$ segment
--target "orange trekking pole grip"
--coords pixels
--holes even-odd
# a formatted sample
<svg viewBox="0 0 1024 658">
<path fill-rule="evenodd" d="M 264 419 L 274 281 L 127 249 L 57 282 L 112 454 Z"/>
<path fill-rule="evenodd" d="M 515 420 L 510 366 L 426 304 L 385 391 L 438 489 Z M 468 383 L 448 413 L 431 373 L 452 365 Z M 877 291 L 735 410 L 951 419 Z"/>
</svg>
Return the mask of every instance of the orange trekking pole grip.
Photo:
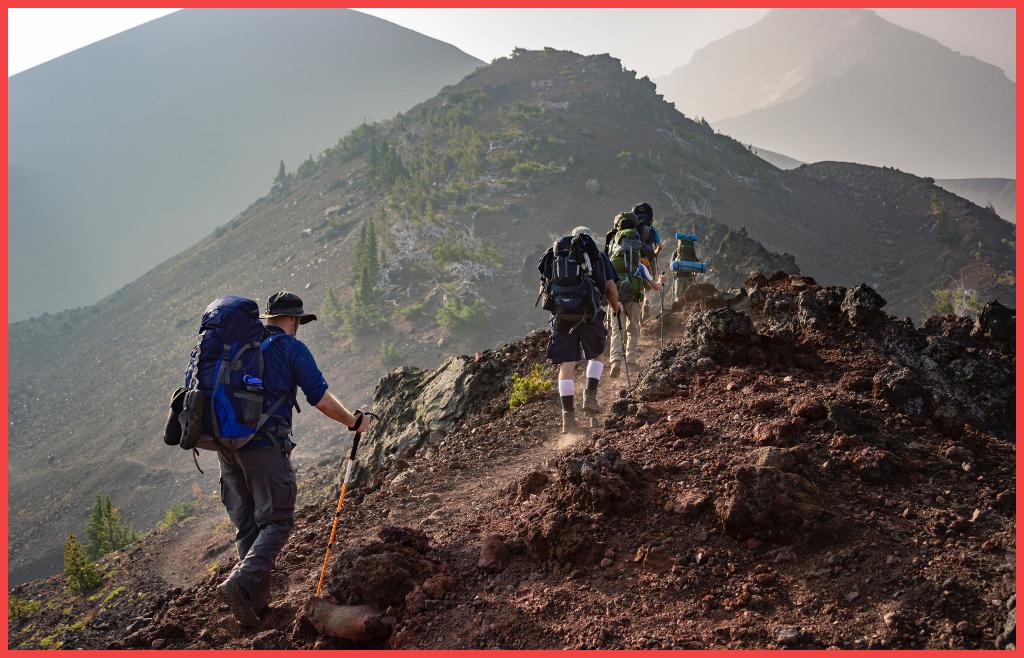
<svg viewBox="0 0 1024 658">
<path fill-rule="evenodd" d="M 325 556 L 316 590 L 315 596 L 320 596 L 336 533 L 347 488 L 356 463 L 356 453 L 362 433 L 356 431 L 352 444 L 340 492 L 339 500 L 334 517 Z M 363 412 L 356 410 L 357 418 L 356 426 L 361 424 Z M 365 411 L 365 415 L 375 418 L 379 418 L 374 414 Z"/>
</svg>

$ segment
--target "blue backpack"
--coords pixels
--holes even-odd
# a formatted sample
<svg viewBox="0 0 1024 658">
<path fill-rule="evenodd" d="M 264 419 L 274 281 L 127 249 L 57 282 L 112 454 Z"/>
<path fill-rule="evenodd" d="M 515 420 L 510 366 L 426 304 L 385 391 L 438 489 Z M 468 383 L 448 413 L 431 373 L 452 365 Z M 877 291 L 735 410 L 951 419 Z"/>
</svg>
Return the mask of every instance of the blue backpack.
<svg viewBox="0 0 1024 658">
<path fill-rule="evenodd" d="M 267 420 L 289 397 L 289 392 L 280 396 L 263 412 L 265 390 L 263 384 L 264 364 L 263 353 L 281 334 L 267 336 L 256 301 L 238 296 L 226 296 L 217 299 L 207 307 L 202 318 L 196 345 L 192 351 L 181 392 L 181 412 L 177 415 L 181 426 L 179 446 L 185 450 L 199 448 L 214 450 L 219 448 L 236 449 L 246 444 L 260 430 Z"/>
</svg>

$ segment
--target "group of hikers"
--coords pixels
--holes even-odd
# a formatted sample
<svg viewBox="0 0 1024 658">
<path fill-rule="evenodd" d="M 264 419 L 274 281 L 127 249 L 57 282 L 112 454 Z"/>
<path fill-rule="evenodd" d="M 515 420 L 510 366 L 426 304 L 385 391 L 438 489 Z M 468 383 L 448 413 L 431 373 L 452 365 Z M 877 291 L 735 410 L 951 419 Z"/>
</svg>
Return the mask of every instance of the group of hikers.
<svg viewBox="0 0 1024 658">
<path fill-rule="evenodd" d="M 298 410 L 297 393 L 300 388 L 307 403 L 358 436 L 373 424 L 373 414 L 350 410 L 332 394 L 309 348 L 296 337 L 301 326 L 318 319 L 305 311 L 300 296 L 284 290 L 269 297 L 264 312 L 249 298 L 230 296 L 217 299 L 206 308 L 182 386 L 173 393 L 163 441 L 197 453 L 196 448 L 214 449 L 218 454 L 221 498 L 234 529 L 238 562 L 216 590 L 241 625 L 256 625 L 269 604 L 271 570 L 293 527 L 297 487 L 292 462 L 292 410 Z M 562 409 L 562 432 L 576 431 L 574 376 L 576 364 L 585 359 L 587 383 L 583 399 L 584 413 L 598 415 L 597 389 L 603 370 L 609 332 L 612 340 L 610 377 L 615 377 L 635 366 L 640 343 L 640 323 L 650 312 L 646 292 L 661 292 L 666 283 L 666 273 L 656 274 L 662 245 L 650 204 L 642 202 L 629 211 L 616 214 L 613 229 L 606 234 L 603 253 L 597 246 L 590 229 L 581 225 L 555 243 L 540 260 L 544 308 L 552 312 L 548 357 L 559 366 L 558 388 Z M 673 258 L 693 258 L 691 235 L 676 234 L 680 246 Z M 681 297 L 693 275 L 676 271 L 673 302 Z M 680 251 L 689 240 L 688 252 Z"/>
<path fill-rule="evenodd" d="M 538 304 L 543 297 L 543 308 L 553 314 L 549 323 L 551 331 L 547 352 L 548 359 L 559 366 L 558 389 L 562 412 L 562 433 L 579 430 L 575 406 L 575 371 L 577 363 L 586 360 L 586 386 L 583 397 L 583 412 L 592 417 L 600 413 L 597 390 L 605 365 L 605 354 L 609 356 L 609 376 L 615 378 L 635 372 L 641 337 L 641 323 L 651 315 L 654 298 L 648 292 L 659 292 L 660 313 L 664 314 L 664 287 L 667 281 L 666 272 L 658 273 L 658 257 L 662 250 L 661 236 L 654 226 L 654 210 L 648 202 L 641 202 L 629 211 L 615 214 L 613 228 L 605 235 L 603 251 L 599 251 L 590 227 L 576 226 L 569 235 L 556 240 L 541 258 L 538 266 L 541 276 Z M 696 269 L 695 234 L 675 233 L 678 244 L 672 264 L 687 263 L 681 268 L 673 267 L 674 282 L 671 302 L 679 302 L 694 278 Z"/>
</svg>

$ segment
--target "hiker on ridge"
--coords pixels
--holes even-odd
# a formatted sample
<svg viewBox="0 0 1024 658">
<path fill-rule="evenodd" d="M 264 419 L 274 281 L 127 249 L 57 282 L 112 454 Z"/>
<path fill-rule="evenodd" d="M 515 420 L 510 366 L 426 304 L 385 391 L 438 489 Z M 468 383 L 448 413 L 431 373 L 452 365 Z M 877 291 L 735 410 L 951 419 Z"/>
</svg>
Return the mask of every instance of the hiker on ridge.
<svg viewBox="0 0 1024 658">
<path fill-rule="evenodd" d="M 633 207 L 631 211 L 637 218 L 637 231 L 643 244 L 642 255 L 648 260 L 647 267 L 651 272 L 656 274 L 658 270 L 657 258 L 662 248 L 660 232 L 653 226 L 654 214 L 652 206 L 646 202 L 641 202 Z M 641 306 L 641 320 L 645 322 L 653 305 L 653 298 L 645 299 Z"/>
<path fill-rule="evenodd" d="M 589 228 L 580 226 L 573 229 L 570 235 L 557 240 L 543 255 L 538 266 L 541 276 L 541 293 L 544 297 L 543 308 L 553 314 L 549 324 L 551 333 L 546 355 L 552 362 L 559 365 L 558 386 L 562 410 L 562 434 L 579 430 L 575 414 L 575 367 L 577 362 L 587 358 L 586 374 L 587 384 L 584 394 L 583 410 L 591 416 L 600 413 L 596 391 L 604 368 L 603 356 L 607 340 L 603 308 L 606 301 L 614 313 L 620 308 L 616 283 L 618 279 L 609 259 L 597 249 Z"/>
<path fill-rule="evenodd" d="M 263 413 L 270 417 L 250 441 L 236 450 L 219 449 L 221 497 L 236 533 L 235 540 L 239 560 L 227 578 L 217 588 L 220 596 L 241 624 L 248 626 L 257 624 L 269 601 L 271 570 L 293 527 L 297 486 L 289 455 L 294 445 L 292 438 L 292 408 L 298 408 L 296 400 L 297 389 L 301 388 L 309 404 L 354 432 L 365 432 L 373 422 L 371 416 L 349 411 L 331 392 L 308 347 L 295 337 L 300 326 L 317 319 L 315 315 L 304 313 L 302 300 L 291 292 L 280 292 L 269 297 L 265 314 L 267 337 L 279 336 L 263 350 L 264 368 L 263 386 L 268 393 L 263 400 Z M 287 394 L 286 402 L 275 407 L 272 398 Z"/>
<path fill-rule="evenodd" d="M 640 340 L 641 309 L 646 290 L 660 291 L 665 282 L 665 274 L 654 276 L 648 260 L 644 255 L 644 244 L 637 229 L 637 218 L 632 212 L 618 213 L 615 219 L 615 227 L 608 242 L 610 249 L 610 258 L 619 279 L 618 292 L 625 323 L 624 336 L 620 335 L 619 322 L 611 323 L 611 368 L 609 373 L 610 377 L 618 377 L 621 371 L 621 365 L 624 360 L 628 369 L 635 366 Z"/>
<path fill-rule="evenodd" d="M 699 262 L 695 249 L 696 235 L 696 227 L 692 224 L 689 234 L 677 234 L 677 248 L 673 255 L 673 260 Z M 673 300 L 673 308 L 681 302 L 687 289 L 693 284 L 697 276 L 695 272 L 674 271 Z"/>
</svg>

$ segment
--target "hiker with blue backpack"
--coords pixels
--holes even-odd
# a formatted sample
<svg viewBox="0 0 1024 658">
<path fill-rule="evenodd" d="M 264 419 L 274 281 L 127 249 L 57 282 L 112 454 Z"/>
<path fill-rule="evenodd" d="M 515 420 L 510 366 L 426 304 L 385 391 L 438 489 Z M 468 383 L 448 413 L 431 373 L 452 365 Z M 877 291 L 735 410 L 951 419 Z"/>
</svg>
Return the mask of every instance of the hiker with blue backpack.
<svg viewBox="0 0 1024 658">
<path fill-rule="evenodd" d="M 580 430 L 575 413 L 575 369 L 578 362 L 586 359 L 586 385 L 583 402 L 584 413 L 594 418 L 600 411 L 597 396 L 598 385 L 603 372 L 607 335 L 604 323 L 604 308 L 606 304 L 616 313 L 619 308 L 616 273 L 608 258 L 598 250 L 588 227 L 580 226 L 573 229 L 570 235 L 560 238 L 542 256 L 538 266 L 541 276 L 540 296 L 544 298 L 543 308 L 552 314 L 549 324 L 551 335 L 547 350 L 548 359 L 559 366 L 558 389 L 562 412 L 562 434 Z"/>
<path fill-rule="evenodd" d="M 676 232 L 677 247 L 673 255 L 673 271 L 674 279 L 672 304 L 674 309 L 680 305 L 686 292 L 695 281 L 700 269 L 701 263 L 696 253 L 696 243 L 698 239 L 695 226 L 691 226 L 690 233 Z"/>
<path fill-rule="evenodd" d="M 175 392 L 164 441 L 195 452 L 196 447 L 218 452 L 221 498 L 235 531 L 235 542 L 239 561 L 218 588 L 219 595 L 242 625 L 256 625 L 269 602 L 270 572 L 293 527 L 297 487 L 290 457 L 292 449 L 292 410 L 298 409 L 297 392 L 301 388 L 307 403 L 354 432 L 364 432 L 372 422 L 371 414 L 350 411 L 332 394 L 308 347 L 296 337 L 299 327 L 317 319 L 315 315 L 304 313 L 302 300 L 291 292 L 278 292 L 269 298 L 266 311 L 262 316 L 255 301 L 234 295 L 217 299 L 206 308 L 185 377 L 185 386 Z"/>
<path fill-rule="evenodd" d="M 655 276 L 651 262 L 651 257 L 638 229 L 638 219 L 632 211 L 616 214 L 613 231 L 606 236 L 606 251 L 619 279 L 618 294 L 625 323 L 625 331 L 621 322 L 611 323 L 610 377 L 618 377 L 624 364 L 627 375 L 635 366 L 639 350 L 642 308 L 647 290 L 661 291 L 666 279 L 664 274 Z"/>
<path fill-rule="evenodd" d="M 636 217 L 637 224 L 636 229 L 643 244 L 643 257 L 648 261 L 647 266 L 652 273 L 658 273 L 658 256 L 662 249 L 661 237 L 659 232 L 653 224 L 654 218 L 654 211 L 651 205 L 645 201 L 635 205 L 631 211 Z M 646 321 L 653 307 L 653 298 L 646 298 L 641 305 L 641 321 Z"/>
</svg>

